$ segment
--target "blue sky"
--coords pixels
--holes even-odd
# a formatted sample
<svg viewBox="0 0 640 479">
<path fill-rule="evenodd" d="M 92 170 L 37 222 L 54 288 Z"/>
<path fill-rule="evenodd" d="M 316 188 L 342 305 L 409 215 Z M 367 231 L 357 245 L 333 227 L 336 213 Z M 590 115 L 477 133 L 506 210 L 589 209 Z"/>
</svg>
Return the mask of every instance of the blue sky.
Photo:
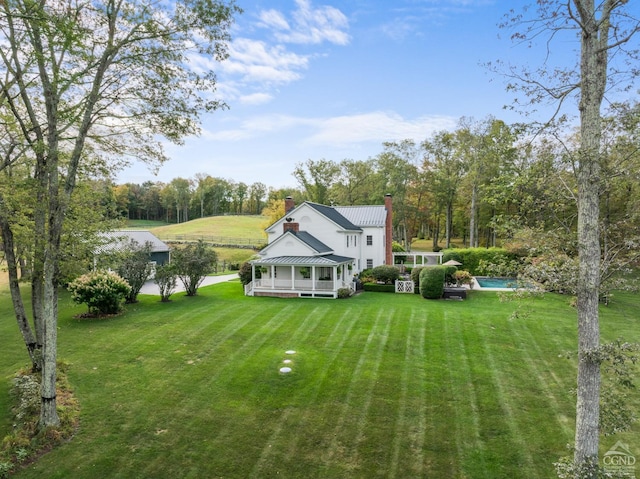
<svg viewBox="0 0 640 479">
<path fill-rule="evenodd" d="M 218 66 L 219 95 L 231 108 L 205 116 L 200 137 L 187 139 L 184 146 L 167 145 L 167 152 L 172 159 L 154 175 L 145 165 L 137 164 L 118 175 L 118 182 L 170 181 L 175 177 L 192 178 L 199 172 L 250 184 L 259 181 L 274 187 L 297 186 L 292 174 L 296 163 L 324 159 L 338 162 L 344 159 L 365 160 L 382 152 L 382 142 L 411 138 L 419 142 L 441 130 L 454 128 L 461 116 L 479 119 L 492 115 L 511 123 L 522 119 L 514 113 L 502 109 L 512 98 L 505 90 L 505 80 L 489 72 L 482 64 L 498 59 L 526 64 L 531 53 L 523 46 L 514 46 L 508 39 L 509 33 L 496 27 L 509 8 L 517 8 L 531 1 L 507 0 L 236 0 L 243 11 L 233 28 L 229 59 Z"/>
</svg>

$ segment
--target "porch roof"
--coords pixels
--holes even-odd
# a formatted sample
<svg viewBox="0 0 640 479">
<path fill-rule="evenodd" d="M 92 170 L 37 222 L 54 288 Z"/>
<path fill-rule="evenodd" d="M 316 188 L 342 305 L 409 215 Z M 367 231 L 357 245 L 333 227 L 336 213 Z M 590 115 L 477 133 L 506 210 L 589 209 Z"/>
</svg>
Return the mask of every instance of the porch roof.
<svg viewBox="0 0 640 479">
<path fill-rule="evenodd" d="M 252 264 L 261 265 L 277 265 L 300 266 L 331 266 L 354 262 L 354 258 L 346 257 L 333 254 L 328 255 L 318 256 L 283 256 L 260 259 L 251 261 Z"/>
</svg>

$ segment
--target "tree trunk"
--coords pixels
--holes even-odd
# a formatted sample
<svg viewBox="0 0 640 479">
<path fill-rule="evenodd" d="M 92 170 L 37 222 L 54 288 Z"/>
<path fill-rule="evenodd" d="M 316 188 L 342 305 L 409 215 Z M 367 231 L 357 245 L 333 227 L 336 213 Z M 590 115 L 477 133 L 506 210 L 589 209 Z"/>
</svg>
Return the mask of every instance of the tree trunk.
<svg viewBox="0 0 640 479">
<path fill-rule="evenodd" d="M 41 346 L 37 343 L 35 335 L 30 326 L 20 291 L 15 254 L 15 246 L 13 238 L 13 232 L 3 212 L 0 215 L 0 227 L 4 249 L 8 270 L 10 292 L 18 326 L 23 338 L 32 366 L 32 371 L 40 371 L 42 367 L 42 361 Z"/>
<path fill-rule="evenodd" d="M 608 12 L 613 5 L 610 0 L 606 0 L 602 18 L 596 19 L 594 0 L 574 0 L 581 22 L 582 29 L 581 46 L 581 94 L 579 107 L 581 125 L 580 129 L 581 139 L 578 175 L 578 238 L 579 268 L 577 294 L 578 322 L 578 364 L 575 443 L 574 461 L 578 467 L 598 462 L 600 382 L 600 363 L 590 354 L 599 349 L 599 315 L 598 306 L 600 278 L 599 197 L 601 168 L 600 161 L 601 123 L 600 109 L 605 90 L 607 66 L 609 17 Z"/>
<path fill-rule="evenodd" d="M 446 217 L 445 232 L 446 240 L 445 242 L 447 250 L 451 245 L 451 239 L 452 231 L 451 233 L 452 225 L 453 206 L 452 202 L 448 202 L 446 209 Z"/>
<path fill-rule="evenodd" d="M 472 189 L 470 212 L 469 242 L 469 246 L 473 248 L 478 246 L 477 231 L 477 223 L 476 219 L 477 213 L 477 201 L 478 189 L 475 183 Z"/>
</svg>

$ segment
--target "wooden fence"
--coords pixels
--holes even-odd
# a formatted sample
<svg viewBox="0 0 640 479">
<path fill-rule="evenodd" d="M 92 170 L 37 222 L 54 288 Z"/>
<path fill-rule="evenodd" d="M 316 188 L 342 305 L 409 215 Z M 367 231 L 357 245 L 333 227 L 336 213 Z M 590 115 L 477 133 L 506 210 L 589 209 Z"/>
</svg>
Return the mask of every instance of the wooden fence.
<svg viewBox="0 0 640 479">
<path fill-rule="evenodd" d="M 244 249 L 259 249 L 267 243 L 267 238 L 240 238 L 208 235 L 186 234 L 181 234 L 179 235 L 163 235 L 159 237 L 162 241 L 169 243 L 183 243 L 196 242 L 200 240 L 212 246 L 221 247 L 239 248 Z"/>
</svg>

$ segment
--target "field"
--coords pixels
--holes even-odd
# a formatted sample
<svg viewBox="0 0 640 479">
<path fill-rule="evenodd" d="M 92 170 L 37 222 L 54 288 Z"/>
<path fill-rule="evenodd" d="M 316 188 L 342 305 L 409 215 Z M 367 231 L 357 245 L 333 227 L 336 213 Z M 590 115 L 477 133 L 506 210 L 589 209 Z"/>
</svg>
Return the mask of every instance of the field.
<svg viewBox="0 0 640 479">
<path fill-rule="evenodd" d="M 239 281 L 203 288 L 193 299 L 179 294 L 167 305 L 148 295 L 121 316 L 106 320 L 83 320 L 73 317 L 85 310 L 63 295 L 60 306 L 59 356 L 70 363 L 70 377 L 82 406 L 81 427 L 73 440 L 20 471 L 17 478 L 373 478 L 554 478 L 552 463 L 566 453 L 573 436 L 575 361 L 562 355 L 575 347 L 575 311 L 564 297 L 549 295 L 523 305 L 528 314 L 511 317 L 518 304 L 499 302 L 495 293 L 472 292 L 467 301 L 426 301 L 415 295 L 366 293 L 347 300 L 244 298 Z M 0 296 L 0 337 L 4 338 L 0 356 L 0 410 L 7 411 L 9 377 L 27 362 L 6 292 Z M 620 294 L 612 305 L 602 310 L 603 337 L 640 340 L 637 296 Z M 633 431 L 602 440 L 603 453 L 619 439 L 640 453 L 638 424 Z M 285 359 L 292 359 L 292 373 L 278 373 Z M 8 417 L 0 417 L 0 437 L 10 428 Z"/>
<path fill-rule="evenodd" d="M 266 243 L 266 236 L 263 231 L 268 225 L 268 220 L 266 217 L 254 215 L 244 215 L 240 216 L 215 216 L 192 220 L 184 223 L 167 225 L 151 228 L 151 231 L 157 236 L 162 239 L 168 236 L 183 235 L 196 235 L 226 237 L 239 238 L 263 238 Z"/>
</svg>

